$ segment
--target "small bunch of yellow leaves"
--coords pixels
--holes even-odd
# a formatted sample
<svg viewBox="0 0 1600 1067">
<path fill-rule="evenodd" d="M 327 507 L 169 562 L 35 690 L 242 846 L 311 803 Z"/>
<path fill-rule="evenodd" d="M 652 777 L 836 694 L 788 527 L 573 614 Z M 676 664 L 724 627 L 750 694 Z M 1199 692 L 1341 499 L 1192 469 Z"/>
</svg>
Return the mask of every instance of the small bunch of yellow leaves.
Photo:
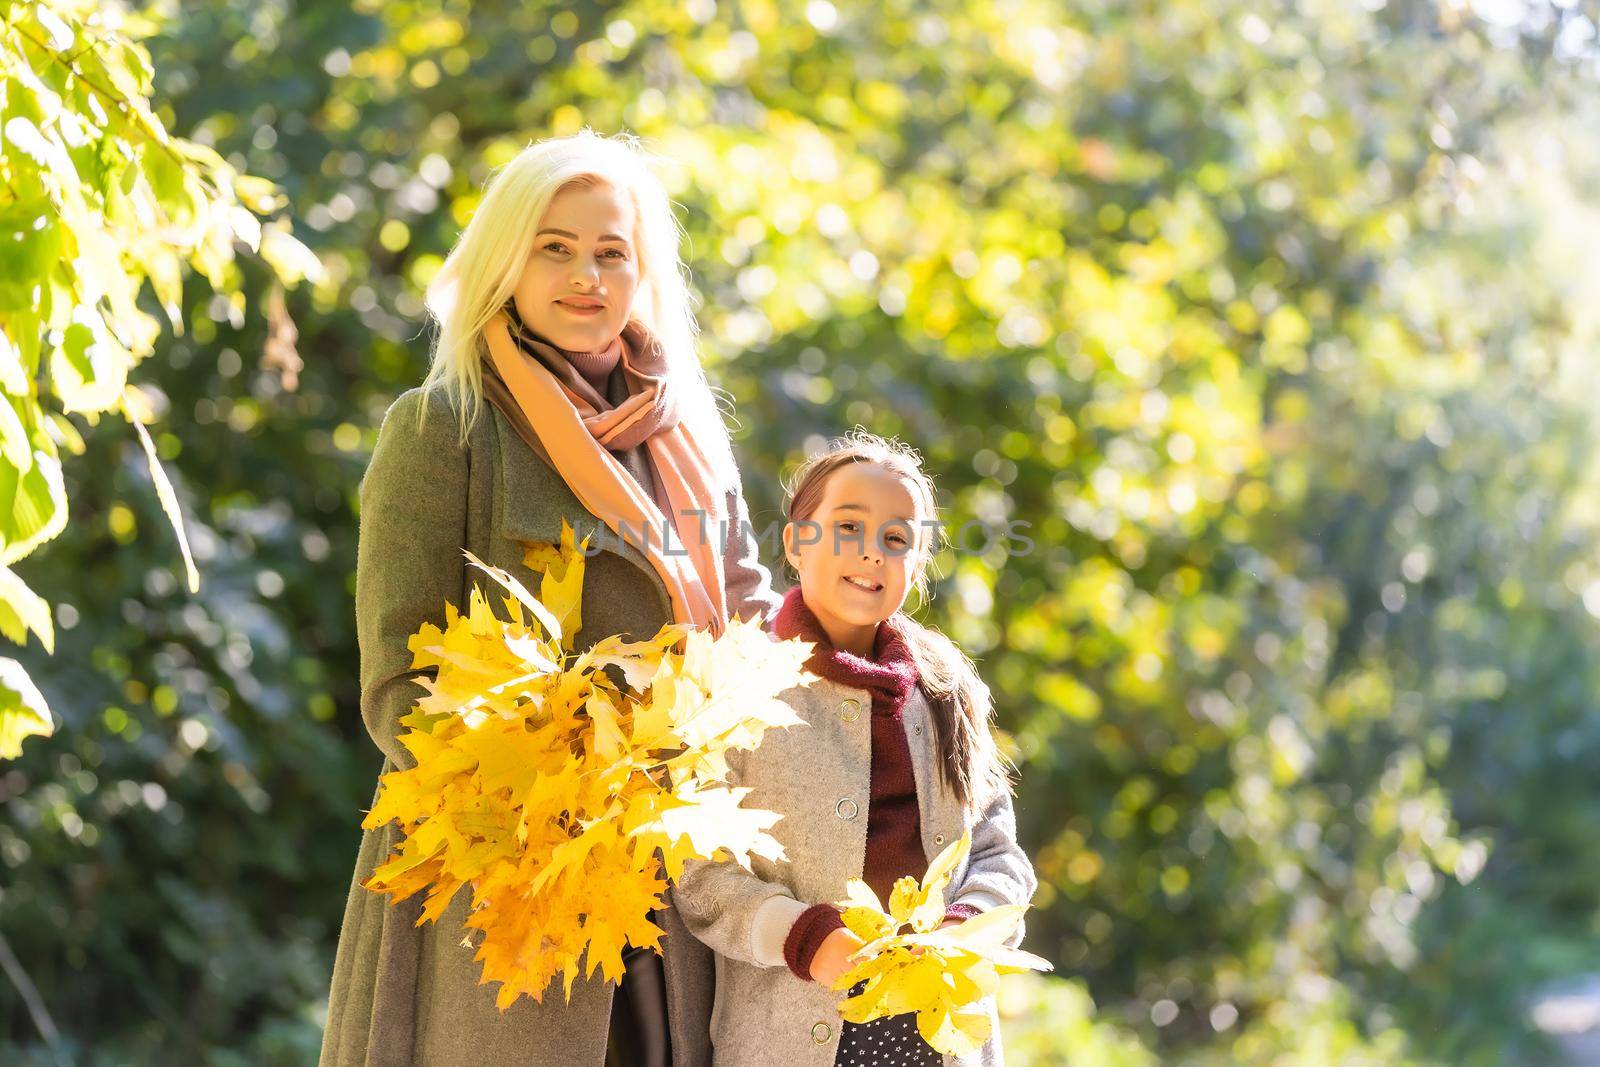
<svg viewBox="0 0 1600 1067">
<path fill-rule="evenodd" d="M 946 909 L 944 891 L 956 867 L 970 849 L 970 834 L 965 834 L 934 859 L 921 884 L 909 876 L 899 879 L 892 890 L 887 913 L 871 888 L 860 879 L 849 882 L 847 899 L 838 902 L 846 926 L 866 943 L 851 958 L 860 961 L 831 986 L 841 992 L 865 980 L 862 992 L 839 1003 L 841 1017 L 857 1024 L 888 1016 L 916 1011 L 919 1034 L 934 1050 L 947 1055 L 967 1055 L 981 1047 L 991 1036 L 990 1016 L 976 1005 L 998 991 L 1000 975 L 1053 968 L 1047 960 L 1004 944 L 1021 922 L 1028 905 L 1006 905 L 992 908 L 953 926 L 940 930 Z M 899 933 L 908 924 L 913 933 Z"/>
<path fill-rule="evenodd" d="M 575 656 L 585 556 L 564 522 L 561 543 L 530 546 L 524 561 L 544 571 L 537 599 L 507 572 L 465 555 L 507 591 L 503 620 L 475 585 L 466 614 L 447 604 L 445 629 L 427 623 L 410 639 L 414 669 L 437 667 L 437 678 L 417 680 L 428 692 L 403 719 L 402 742 L 417 764 L 385 775 L 365 829 L 399 822 L 404 840 L 363 885 L 399 900 L 427 890 L 419 924 L 437 919 L 464 885 L 472 889 L 467 927 L 482 933 L 475 959 L 484 965 L 480 982 L 500 981 L 496 1004 L 503 1011 L 524 993 L 538 1002 L 555 975 L 563 974 L 567 1000 L 586 953 L 587 974 L 620 980 L 624 944 L 660 949 L 661 930 L 648 920 L 649 910 L 663 906 L 664 876 L 678 878 L 686 859 L 729 858 L 748 867 L 750 854 L 783 860 L 782 845 L 768 832 L 780 816 L 739 806 L 750 790 L 726 785 L 728 748 L 755 748 L 765 729 L 803 723 L 776 694 L 816 679 L 802 668 L 813 646 L 808 642 L 772 640 L 758 624 L 731 620 L 722 635 L 671 623 L 646 642 L 609 637 Z"/>
</svg>

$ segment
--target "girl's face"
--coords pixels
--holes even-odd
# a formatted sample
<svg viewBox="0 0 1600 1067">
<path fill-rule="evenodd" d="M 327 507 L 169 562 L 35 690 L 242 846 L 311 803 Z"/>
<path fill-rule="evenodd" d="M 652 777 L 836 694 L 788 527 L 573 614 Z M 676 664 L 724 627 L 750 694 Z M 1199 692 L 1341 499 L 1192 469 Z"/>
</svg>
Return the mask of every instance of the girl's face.
<svg viewBox="0 0 1600 1067">
<path fill-rule="evenodd" d="M 607 184 L 595 183 L 587 185 L 568 185 L 556 193 L 540 221 L 531 252 L 514 290 L 515 307 L 527 326 L 560 349 L 590 353 L 608 346 L 627 323 L 640 278 L 634 240 L 636 217 L 629 198 Z"/>
<path fill-rule="evenodd" d="M 919 527 L 911 482 L 875 463 L 857 462 L 829 473 L 820 503 L 809 519 L 787 524 L 784 531 L 786 557 L 798 572 L 804 600 L 837 646 L 860 653 L 870 652 L 877 625 L 899 609 L 916 577 L 924 549 L 925 532 Z"/>
</svg>

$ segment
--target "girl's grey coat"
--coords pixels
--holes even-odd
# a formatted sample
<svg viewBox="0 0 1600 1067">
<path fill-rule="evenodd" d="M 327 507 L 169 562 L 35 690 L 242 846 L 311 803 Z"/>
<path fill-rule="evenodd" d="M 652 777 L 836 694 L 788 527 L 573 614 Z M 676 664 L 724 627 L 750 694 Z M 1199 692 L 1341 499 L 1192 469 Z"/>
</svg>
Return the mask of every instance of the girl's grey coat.
<svg viewBox="0 0 1600 1067">
<path fill-rule="evenodd" d="M 412 389 L 399 397 L 386 414 L 361 488 L 356 593 L 361 712 L 373 739 L 385 755 L 382 772 L 415 764 L 398 742 L 399 721 L 423 690 L 415 684 L 407 638 L 426 620 L 442 626 L 445 601 L 463 607 L 472 583 L 493 586 L 487 576 L 466 565 L 462 548 L 532 584 L 537 576 L 522 566 L 524 541 L 558 542 L 564 517 L 580 540 L 589 534 L 611 546 L 587 560 L 578 651 L 615 632 L 647 638 L 672 618 L 668 592 L 648 560 L 630 545 L 597 538 L 606 527 L 582 506 L 563 479 L 517 436 L 497 409 L 486 403 L 462 446 L 455 411 L 443 394 Z M 333 973 L 321 1059 L 322 1067 L 550 1065 L 592 1067 L 605 1061 L 613 988 L 596 977 L 576 981 L 568 1004 L 556 979 L 538 1004 L 522 997 L 503 1014 L 494 1007 L 495 985 L 481 985 L 473 947 L 462 944 L 469 893 L 459 894 L 438 922 L 416 927 L 421 895 L 395 905 L 360 886 L 398 842 L 393 825 L 364 833 L 346 906 Z M 713 967 L 710 951 L 688 934 L 675 910 L 663 912 L 666 980 L 676 1067 L 705 1065 Z M 727 488 L 732 526 L 726 572 L 730 610 L 746 617 L 775 611 L 779 601 L 749 539 L 739 536 L 748 515 L 738 482 Z M 419 432 L 416 415 L 427 404 L 427 419 Z"/>
<path fill-rule="evenodd" d="M 808 725 L 767 731 L 757 750 L 730 752 L 731 780 L 754 790 L 742 804 L 783 815 L 772 831 L 784 846 L 788 862 L 777 864 L 752 856 L 753 873 L 730 862 L 689 864 L 674 891 L 679 910 L 690 930 L 718 952 L 711 1030 L 714 1064 L 726 1067 L 831 1067 L 839 1044 L 841 1021 L 836 1008 L 845 995 L 793 975 L 783 960 L 783 943 L 796 917 L 811 904 L 842 900 L 848 880 L 863 876 L 870 786 L 871 704 L 869 692 L 825 679 L 784 692 L 783 698 Z M 924 691 L 914 688 L 903 712 L 917 789 L 923 850 L 930 860 L 968 830 L 972 835 L 969 856 L 952 874 L 945 900 L 987 907 L 1030 901 L 1037 884 L 1032 866 L 1015 839 L 1015 818 L 1009 793 L 1001 789 L 974 810 L 960 803 L 937 771 L 932 708 Z M 993 998 L 985 1001 L 996 1036 L 970 1057 L 945 1056 L 946 1067 L 996 1067 L 1003 1062 Z M 1020 927 L 1009 944 L 1020 943 Z"/>
</svg>

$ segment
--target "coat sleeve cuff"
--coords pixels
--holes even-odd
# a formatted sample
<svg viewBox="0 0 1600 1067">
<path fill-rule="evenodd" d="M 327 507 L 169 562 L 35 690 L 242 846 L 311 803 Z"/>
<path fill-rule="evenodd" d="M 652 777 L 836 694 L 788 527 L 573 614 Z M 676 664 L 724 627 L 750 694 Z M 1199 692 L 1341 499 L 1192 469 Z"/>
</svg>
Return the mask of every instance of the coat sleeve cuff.
<svg viewBox="0 0 1600 1067">
<path fill-rule="evenodd" d="M 953 919 L 965 921 L 981 913 L 982 909 L 971 903 L 952 903 L 945 908 L 944 918 L 948 920 Z"/>
<path fill-rule="evenodd" d="M 793 974 L 803 981 L 812 981 L 810 969 L 816 953 L 827 936 L 844 925 L 841 914 L 833 905 L 823 903 L 806 908 L 794 921 L 783 944 L 782 958 Z"/>
<path fill-rule="evenodd" d="M 808 909 L 806 904 L 785 893 L 779 893 L 764 900 L 755 910 L 751 925 L 751 956 L 758 965 L 766 967 L 781 966 L 786 962 L 784 952 L 785 939 L 799 917 Z"/>
<path fill-rule="evenodd" d="M 960 894 L 957 900 L 950 902 L 947 906 L 947 916 L 951 909 L 959 907 L 971 907 L 975 913 L 991 910 L 996 907 L 1010 903 L 998 894 L 985 889 L 974 888 Z"/>
</svg>

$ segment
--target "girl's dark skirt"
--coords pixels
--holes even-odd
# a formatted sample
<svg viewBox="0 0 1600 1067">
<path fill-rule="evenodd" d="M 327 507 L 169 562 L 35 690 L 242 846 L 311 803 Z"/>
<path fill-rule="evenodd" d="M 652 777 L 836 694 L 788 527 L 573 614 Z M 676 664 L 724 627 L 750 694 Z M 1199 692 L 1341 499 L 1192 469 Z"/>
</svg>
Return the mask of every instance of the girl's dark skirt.
<svg viewBox="0 0 1600 1067">
<path fill-rule="evenodd" d="M 915 1012 L 875 1019 L 867 1024 L 842 1023 L 839 1046 L 834 1063 L 836 1067 L 939 1067 L 945 1062 L 943 1056 L 926 1043 L 918 1032 Z M 864 981 L 851 988 L 849 996 L 857 995 L 865 986 Z"/>
</svg>

